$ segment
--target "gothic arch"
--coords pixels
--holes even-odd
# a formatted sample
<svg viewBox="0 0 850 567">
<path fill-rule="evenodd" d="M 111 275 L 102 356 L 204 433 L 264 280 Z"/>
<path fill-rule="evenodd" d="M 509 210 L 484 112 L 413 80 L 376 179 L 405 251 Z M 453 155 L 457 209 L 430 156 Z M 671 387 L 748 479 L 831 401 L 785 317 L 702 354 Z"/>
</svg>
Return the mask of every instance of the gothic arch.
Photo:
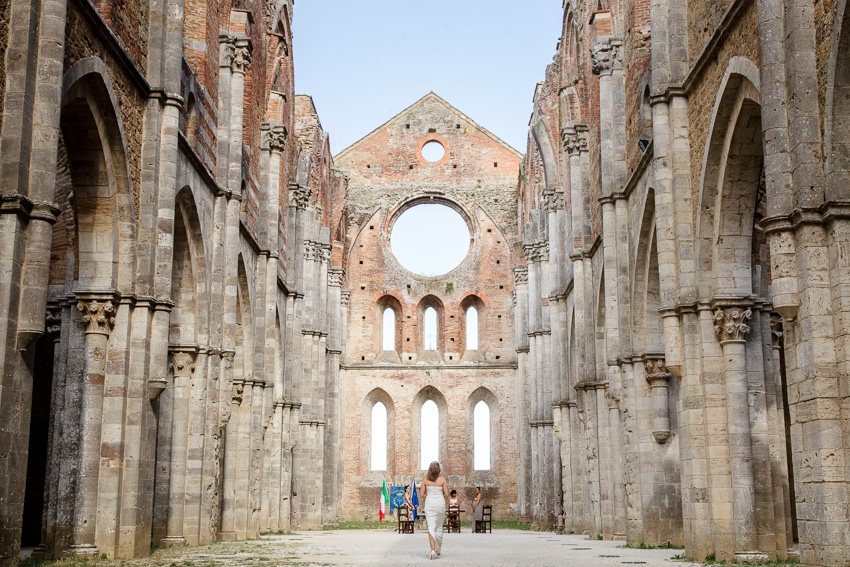
<svg viewBox="0 0 850 567">
<path fill-rule="evenodd" d="M 548 128 L 542 118 L 538 117 L 531 128 L 531 134 L 540 154 L 543 165 L 545 184 L 545 189 L 551 189 L 559 185 L 558 166 L 558 162 L 552 141 L 553 139 L 550 134 Z"/>
<path fill-rule="evenodd" d="M 91 57 L 79 61 L 68 70 L 63 79 L 62 104 L 60 126 L 67 153 L 77 217 L 78 270 L 77 285 L 84 290 L 117 289 L 125 293 L 133 291 L 135 278 L 135 214 L 126 140 L 116 98 L 105 66 L 99 58 Z"/>
<path fill-rule="evenodd" d="M 448 476 L 451 464 L 448 459 L 448 424 L 449 418 L 447 401 L 442 393 L 435 386 L 428 385 L 423 388 L 414 396 L 411 407 L 412 432 L 411 437 L 411 460 L 413 471 L 424 471 L 430 463 L 425 463 L 425 467 L 421 468 L 419 464 L 421 435 L 421 409 L 425 402 L 431 400 L 435 402 L 439 411 L 439 460 L 444 476 Z"/>
<path fill-rule="evenodd" d="M 835 20 L 828 68 L 825 113 L 825 170 L 827 181 L 827 194 L 829 200 L 840 199 L 847 199 L 850 195 L 850 150 L 850 11 L 846 10 L 846 0 L 840 0 L 835 9 Z"/>
<path fill-rule="evenodd" d="M 391 477 L 395 474 L 396 466 L 395 433 L 396 428 L 395 415 L 395 407 L 393 399 L 384 389 L 377 387 L 370 391 L 363 399 L 360 405 L 360 434 L 359 438 L 360 462 L 364 476 L 372 472 L 370 464 L 371 455 L 372 417 L 372 407 L 379 402 L 383 403 L 387 411 L 387 465 L 385 474 Z"/>
<path fill-rule="evenodd" d="M 700 297 L 706 299 L 718 294 L 749 295 L 753 288 L 750 261 L 751 240 L 763 159 L 760 100 L 757 69 L 746 59 L 733 57 L 715 106 L 712 127 L 704 155 L 697 222 L 697 239 L 698 273 L 702 275 L 699 289 Z M 741 263 L 741 258 L 747 258 L 747 262 Z"/>
<path fill-rule="evenodd" d="M 417 348 L 422 356 L 425 352 L 425 339 L 426 325 L 425 316 L 426 312 L 429 308 L 433 308 L 436 312 L 436 351 L 441 357 L 446 351 L 446 336 L 445 329 L 446 321 L 445 306 L 440 298 L 432 294 L 423 297 L 419 302 L 417 306 L 417 319 L 418 325 Z"/>
<path fill-rule="evenodd" d="M 647 193 L 644 212 L 639 235 L 639 241 L 633 266 L 635 266 L 634 277 L 632 284 L 632 345 L 635 353 L 664 353 L 663 325 L 658 310 L 660 306 L 660 278 L 658 265 L 657 242 L 655 214 L 654 190 L 650 188 Z"/>
<path fill-rule="evenodd" d="M 482 401 L 487 404 L 490 414 L 490 471 L 478 471 L 479 474 L 489 472 L 497 473 L 502 470 L 503 456 L 499 450 L 502 443 L 501 410 L 498 399 L 492 391 L 484 386 L 480 386 L 469 395 L 466 404 L 467 417 L 466 422 L 466 436 L 465 467 L 469 474 L 474 476 L 476 472 L 474 468 L 474 411 L 477 404 Z"/>
</svg>

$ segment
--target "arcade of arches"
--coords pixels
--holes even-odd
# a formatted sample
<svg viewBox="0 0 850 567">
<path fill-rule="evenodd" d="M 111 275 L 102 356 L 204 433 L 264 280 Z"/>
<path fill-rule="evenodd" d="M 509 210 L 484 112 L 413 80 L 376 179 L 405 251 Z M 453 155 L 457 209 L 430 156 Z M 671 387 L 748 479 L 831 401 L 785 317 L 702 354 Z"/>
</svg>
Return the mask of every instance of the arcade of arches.
<svg viewBox="0 0 850 567">
<path fill-rule="evenodd" d="M 558 49 L 534 95 L 527 146 L 521 154 L 432 92 L 334 157 L 310 96 L 293 95 L 292 0 L 52 0 L 10 0 L 0 5 L 0 178 L 0 565 L 15 565 L 22 544 L 39 556 L 144 557 L 153 546 L 195 545 L 373 518 L 381 485 L 417 481 L 433 458 L 467 501 L 480 485 L 498 517 L 638 544 L 679 543 L 690 558 L 781 560 L 795 555 L 804 566 L 846 567 L 850 562 L 850 15 L 845 0 L 566 0 Z M 392 253 L 393 226 L 406 212 L 439 204 L 459 219 L 463 253 L 429 277 L 412 272 Z"/>
</svg>

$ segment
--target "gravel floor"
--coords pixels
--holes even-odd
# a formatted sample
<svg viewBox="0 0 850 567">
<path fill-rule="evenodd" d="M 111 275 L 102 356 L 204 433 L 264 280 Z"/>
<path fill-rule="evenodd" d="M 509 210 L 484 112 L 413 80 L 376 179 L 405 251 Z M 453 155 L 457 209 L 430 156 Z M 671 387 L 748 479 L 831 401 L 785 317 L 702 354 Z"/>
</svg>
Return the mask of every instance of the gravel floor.
<svg viewBox="0 0 850 567">
<path fill-rule="evenodd" d="M 673 556 L 684 553 L 678 550 L 641 550 L 624 548 L 622 542 L 587 540 L 585 536 L 506 530 L 500 530 L 491 534 L 444 534 L 443 555 L 436 560 L 439 565 L 465 567 L 503 565 L 515 565 L 549 567 L 576 567 L 634 565 L 659 566 L 690 566 L 698 564 L 670 560 Z M 345 530 L 345 531 L 301 533 L 290 536 L 274 536 L 265 538 L 271 543 L 281 540 L 300 544 L 295 552 L 305 564 L 334 566 L 359 565 L 396 567 L 401 566 L 430 564 L 428 557 L 430 549 L 426 531 L 410 535 L 402 535 L 373 530 Z"/>
<path fill-rule="evenodd" d="M 421 531 L 411 535 L 400 535 L 387 530 L 362 529 L 319 532 L 302 532 L 286 535 L 271 535 L 245 542 L 224 542 L 200 547 L 158 549 L 149 557 L 130 560 L 96 560 L 87 562 L 73 559 L 39 562 L 27 559 L 22 562 L 23 567 L 323 567 L 350 566 L 399 567 L 420 565 L 470 567 L 483 566 L 596 567 L 631 565 L 685 567 L 700 565 L 671 559 L 684 552 L 677 550 L 644 550 L 624 548 L 622 542 L 588 540 L 585 536 L 501 529 L 489 534 L 444 534 L 443 555 L 433 563 L 428 560 L 429 550 L 427 532 Z"/>
</svg>

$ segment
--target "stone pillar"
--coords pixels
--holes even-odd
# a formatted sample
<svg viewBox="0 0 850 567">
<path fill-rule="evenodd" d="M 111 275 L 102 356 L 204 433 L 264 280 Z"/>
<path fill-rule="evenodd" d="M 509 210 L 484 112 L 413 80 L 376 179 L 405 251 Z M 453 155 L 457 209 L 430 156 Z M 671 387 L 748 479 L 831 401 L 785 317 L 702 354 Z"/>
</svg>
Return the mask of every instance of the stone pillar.
<svg viewBox="0 0 850 567">
<path fill-rule="evenodd" d="M 325 448 L 323 457 L 325 461 L 323 488 L 324 494 L 323 498 L 324 506 L 322 525 L 333 525 L 337 523 L 342 492 L 339 482 L 342 454 L 340 445 L 342 437 L 342 414 L 341 410 L 342 398 L 340 394 L 340 370 L 341 344 L 344 330 L 341 326 L 342 321 L 341 288 L 344 277 L 344 269 L 337 267 L 332 267 L 327 270 L 328 302 L 327 300 L 328 317 L 327 358 L 328 358 L 327 389 L 325 399 Z"/>
<path fill-rule="evenodd" d="M 793 522 L 792 505 L 793 499 L 790 484 L 786 438 L 787 425 L 784 409 L 787 403 L 783 390 L 783 379 L 782 375 L 783 357 L 784 324 L 780 315 L 772 314 L 770 318 L 772 359 L 772 370 L 776 395 L 776 411 L 778 435 L 777 444 L 778 455 L 775 459 L 774 469 L 779 476 L 778 481 L 775 485 L 781 487 L 782 495 L 781 503 L 784 508 L 785 530 L 785 539 L 789 552 L 793 547 Z"/>
<path fill-rule="evenodd" d="M 238 426 L 240 409 L 243 399 L 245 383 L 241 380 L 233 381 L 231 407 L 229 419 L 225 426 L 224 452 L 223 456 L 224 462 L 222 485 L 222 500 L 220 529 L 217 536 L 220 541 L 233 541 L 237 540 L 236 529 L 236 515 L 235 506 L 237 486 L 238 434 Z"/>
<path fill-rule="evenodd" d="M 661 444 L 666 443 L 671 434 L 670 425 L 668 387 L 669 381 L 672 376 L 667 369 L 663 357 L 653 358 L 647 356 L 645 364 L 646 379 L 649 385 L 651 393 L 652 415 L 652 434 L 656 442 Z"/>
<path fill-rule="evenodd" d="M 75 498 L 75 512 L 73 534 L 73 544 L 67 553 L 75 555 L 97 556 L 97 549 L 95 545 L 102 419 L 103 403 L 103 391 L 106 368 L 108 338 L 115 322 L 115 306 L 112 300 L 94 296 L 78 297 L 77 308 L 83 315 L 80 320 L 85 326 L 85 360 L 84 381 L 81 410 L 81 425 L 80 460 Z"/>
<path fill-rule="evenodd" d="M 515 288 L 514 296 L 515 326 L 515 340 L 518 366 L 517 373 L 517 404 L 518 408 L 517 423 L 517 446 L 519 466 L 517 484 L 519 513 L 523 521 L 529 521 L 531 514 L 530 506 L 531 500 L 531 433 L 530 422 L 532 418 L 530 413 L 531 405 L 528 365 L 529 352 L 528 321 L 528 268 L 524 266 L 514 268 Z"/>
<path fill-rule="evenodd" d="M 715 332 L 723 350 L 732 487 L 732 505 L 735 540 L 735 558 L 743 560 L 766 559 L 766 555 L 758 551 L 758 539 L 752 445 L 747 374 L 746 338 L 750 331 L 748 323 L 752 314 L 749 309 L 737 306 L 717 307 L 714 312 Z"/>
<path fill-rule="evenodd" d="M 194 351 L 172 349 L 171 356 L 172 384 L 171 439 L 169 501 L 169 511 L 166 537 L 161 540 L 161 545 L 168 547 L 187 545 L 184 535 L 184 515 L 187 489 L 186 482 L 190 403 L 190 392 L 192 377 L 196 368 Z"/>
</svg>

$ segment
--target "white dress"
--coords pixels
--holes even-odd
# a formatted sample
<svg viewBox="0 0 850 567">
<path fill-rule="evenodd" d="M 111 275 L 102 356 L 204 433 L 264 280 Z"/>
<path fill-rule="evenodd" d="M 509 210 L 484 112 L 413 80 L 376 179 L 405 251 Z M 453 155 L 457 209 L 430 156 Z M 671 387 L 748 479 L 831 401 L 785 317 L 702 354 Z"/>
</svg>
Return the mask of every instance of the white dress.
<svg viewBox="0 0 850 567">
<path fill-rule="evenodd" d="M 441 550 L 443 531 L 442 531 L 446 513 L 446 503 L 444 498 L 442 486 L 434 486 L 428 485 L 426 488 L 426 498 L 424 510 L 429 533 L 435 540 L 435 550 L 439 553 Z"/>
</svg>

